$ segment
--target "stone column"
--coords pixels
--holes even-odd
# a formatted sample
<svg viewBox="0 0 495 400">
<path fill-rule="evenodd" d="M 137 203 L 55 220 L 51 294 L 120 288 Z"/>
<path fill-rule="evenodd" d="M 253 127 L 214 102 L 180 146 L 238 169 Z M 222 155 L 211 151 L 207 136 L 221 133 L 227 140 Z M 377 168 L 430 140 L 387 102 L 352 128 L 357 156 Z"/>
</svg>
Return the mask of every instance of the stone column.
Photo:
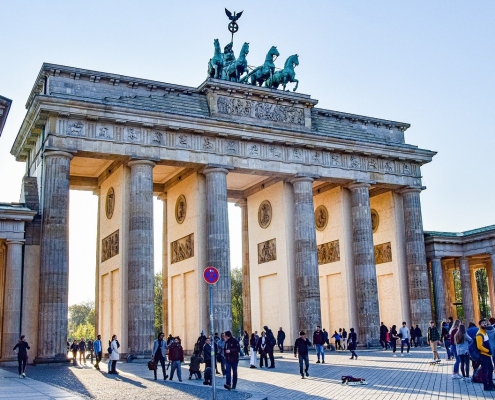
<svg viewBox="0 0 495 400">
<path fill-rule="evenodd" d="M 351 193 L 351 206 L 353 233 L 353 250 L 355 274 L 356 297 L 358 324 L 357 330 L 358 340 L 363 344 L 369 342 L 374 345 L 378 343 L 379 339 L 379 330 L 380 322 L 379 305 L 373 238 L 369 194 L 369 190 L 370 184 L 364 183 L 356 183 L 349 186 Z"/>
<path fill-rule="evenodd" d="M 252 332 L 251 307 L 250 278 L 249 249 L 248 215 L 247 208 L 247 200 L 241 200 L 236 203 L 236 206 L 240 207 L 242 215 L 242 257 L 243 261 L 242 266 L 242 287 L 243 309 L 243 321 L 244 325 L 243 329 L 250 333 Z"/>
<path fill-rule="evenodd" d="M 464 316 L 464 321 L 463 321 L 466 326 L 469 322 L 473 322 L 477 325 L 477 321 L 474 321 L 474 311 L 471 275 L 469 265 L 469 260 L 465 257 L 459 257 L 460 271 L 460 275 L 462 295 L 463 306 Z"/>
<path fill-rule="evenodd" d="M 294 236 L 295 258 L 295 270 L 297 293 L 297 302 L 298 330 L 304 330 L 309 336 L 315 329 L 317 325 L 321 325 L 321 312 L 318 263 L 317 254 L 316 231 L 314 219 L 314 209 L 312 185 L 314 179 L 309 177 L 297 177 L 291 181 L 293 186 L 294 194 Z"/>
<path fill-rule="evenodd" d="M 128 251 L 128 345 L 130 354 L 137 355 L 151 352 L 154 335 L 154 249 L 153 244 L 154 240 L 153 221 L 153 172 L 154 162 L 147 160 L 132 160 L 127 164 L 130 168 L 129 230 Z M 126 353 L 124 348 L 121 353 Z"/>
<path fill-rule="evenodd" d="M 420 196 L 421 188 L 409 188 L 402 191 L 405 230 L 406 260 L 411 316 L 413 324 L 418 324 L 423 331 L 428 328 L 431 317 L 431 305 L 428 275 L 422 220 Z"/>
<path fill-rule="evenodd" d="M 70 163 L 73 155 L 69 153 L 60 151 L 46 151 L 44 155 L 44 162 L 42 218 L 42 227 L 40 267 L 40 284 L 38 353 L 34 363 L 44 363 L 68 361 L 66 347 L 68 328 L 68 283 L 69 249 L 68 245 L 69 235 L 69 185 Z"/>
<path fill-rule="evenodd" d="M 11 241 L 7 240 L 7 252 L 5 273 L 3 322 L 2 343 L 2 361 L 12 360 L 17 359 L 15 353 L 11 350 L 17 342 L 21 333 L 21 307 L 22 303 L 21 299 L 22 287 L 22 251 L 23 241 Z"/>
<path fill-rule="evenodd" d="M 165 192 L 158 197 L 163 203 L 163 231 L 162 254 L 162 330 L 165 334 L 167 336 L 169 332 L 168 317 L 168 239 L 167 200 L 167 196 Z"/>
<path fill-rule="evenodd" d="M 436 326 L 440 328 L 442 320 L 446 317 L 448 313 L 446 307 L 445 298 L 446 298 L 444 286 L 443 273 L 442 269 L 441 258 L 435 257 L 431 259 L 434 294 L 434 298 L 436 315 L 435 316 Z M 423 327 L 420 328 L 423 330 Z"/>
<path fill-rule="evenodd" d="M 100 262 L 101 258 L 100 255 L 101 249 L 100 245 L 101 241 L 100 234 L 101 203 L 101 192 L 100 188 L 99 188 L 92 193 L 98 197 L 97 221 L 96 232 L 96 242 L 95 279 L 95 335 L 101 334 L 100 331 L 100 323 L 99 319 L 100 313 Z"/>
<path fill-rule="evenodd" d="M 490 300 L 490 305 L 493 315 L 493 310 L 495 310 L 495 252 L 491 252 L 493 253 L 490 253 L 490 259 L 491 263 L 489 268 L 485 263 L 487 274 L 488 285 Z"/>
<path fill-rule="evenodd" d="M 207 167 L 203 172 L 206 177 L 206 196 L 207 204 L 206 208 L 207 212 L 206 218 L 207 244 L 207 266 L 212 266 L 218 269 L 220 275 L 219 279 L 214 288 L 213 306 L 214 312 L 214 332 L 222 332 L 232 329 L 232 312 L 231 289 L 230 262 L 230 254 L 229 231 L 227 197 L 227 186 L 226 177 L 228 170 L 223 168 Z"/>
</svg>

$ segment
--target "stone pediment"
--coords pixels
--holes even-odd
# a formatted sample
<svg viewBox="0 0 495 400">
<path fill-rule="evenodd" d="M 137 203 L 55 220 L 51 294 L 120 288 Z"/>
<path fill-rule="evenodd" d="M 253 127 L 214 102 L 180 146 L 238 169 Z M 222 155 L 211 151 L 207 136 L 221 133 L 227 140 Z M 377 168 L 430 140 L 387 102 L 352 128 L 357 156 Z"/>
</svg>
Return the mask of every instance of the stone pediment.
<svg viewBox="0 0 495 400">
<path fill-rule="evenodd" d="M 237 83 L 215 79 L 209 79 L 199 86 L 198 91 L 206 93 L 211 117 L 249 123 L 260 123 L 272 127 L 278 126 L 298 130 L 311 130 L 311 110 L 318 102 L 307 95 Z"/>
</svg>

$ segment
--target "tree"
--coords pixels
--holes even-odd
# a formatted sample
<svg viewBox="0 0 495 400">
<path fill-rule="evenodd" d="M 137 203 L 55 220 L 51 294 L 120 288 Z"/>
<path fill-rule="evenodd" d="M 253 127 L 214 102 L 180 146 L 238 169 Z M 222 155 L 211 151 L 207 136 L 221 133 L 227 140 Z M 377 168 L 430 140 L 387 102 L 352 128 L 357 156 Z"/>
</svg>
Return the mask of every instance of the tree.
<svg viewBox="0 0 495 400">
<path fill-rule="evenodd" d="M 163 331 L 162 310 L 162 295 L 163 291 L 162 282 L 162 273 L 155 273 L 154 280 L 154 325 L 155 337 L 157 337 L 159 332 Z"/>
<path fill-rule="evenodd" d="M 95 305 L 94 301 L 87 301 L 69 306 L 69 330 L 68 335 L 69 337 L 78 339 L 82 337 L 94 339 L 95 335 Z"/>
<path fill-rule="evenodd" d="M 243 332 L 243 310 L 242 287 L 242 270 L 238 268 L 232 268 L 231 271 L 232 302 L 232 330 L 234 337 L 242 336 Z"/>
</svg>

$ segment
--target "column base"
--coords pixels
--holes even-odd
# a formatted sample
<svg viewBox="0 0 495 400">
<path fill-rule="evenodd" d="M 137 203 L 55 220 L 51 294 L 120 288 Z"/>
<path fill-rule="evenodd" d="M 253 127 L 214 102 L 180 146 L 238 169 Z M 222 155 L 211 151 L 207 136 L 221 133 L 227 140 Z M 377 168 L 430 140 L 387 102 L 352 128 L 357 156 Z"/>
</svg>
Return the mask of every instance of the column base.
<svg viewBox="0 0 495 400">
<path fill-rule="evenodd" d="M 66 364 L 70 362 L 71 360 L 64 354 L 60 355 L 58 355 L 51 357 L 36 357 L 33 362 L 34 365 L 49 364 L 53 365 L 54 364 L 58 364 L 58 365 L 62 364 Z"/>
</svg>

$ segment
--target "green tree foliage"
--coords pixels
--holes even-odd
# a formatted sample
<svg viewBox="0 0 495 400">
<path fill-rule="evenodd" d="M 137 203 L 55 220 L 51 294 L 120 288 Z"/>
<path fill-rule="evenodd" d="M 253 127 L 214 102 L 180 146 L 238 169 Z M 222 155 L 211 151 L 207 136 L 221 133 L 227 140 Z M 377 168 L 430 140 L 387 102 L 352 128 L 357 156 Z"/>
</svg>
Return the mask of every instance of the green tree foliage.
<svg viewBox="0 0 495 400">
<path fill-rule="evenodd" d="M 69 306 L 69 328 L 68 337 L 74 339 L 80 339 L 81 337 L 94 339 L 95 335 L 95 306 L 94 301 L 87 301 Z"/>
<path fill-rule="evenodd" d="M 243 332 L 243 310 L 242 287 L 242 270 L 238 268 L 232 268 L 231 271 L 232 298 L 232 331 L 234 336 L 237 337 L 241 336 Z"/>
<path fill-rule="evenodd" d="M 162 272 L 155 274 L 154 281 L 154 325 L 155 337 L 157 337 L 158 333 L 163 330 L 162 311 L 162 295 L 163 291 L 162 282 Z"/>
<path fill-rule="evenodd" d="M 482 318 L 490 317 L 491 313 L 489 303 L 488 284 L 486 272 L 486 268 L 482 268 L 475 271 L 475 276 L 477 289 L 478 301 L 480 310 L 480 314 Z"/>
</svg>

